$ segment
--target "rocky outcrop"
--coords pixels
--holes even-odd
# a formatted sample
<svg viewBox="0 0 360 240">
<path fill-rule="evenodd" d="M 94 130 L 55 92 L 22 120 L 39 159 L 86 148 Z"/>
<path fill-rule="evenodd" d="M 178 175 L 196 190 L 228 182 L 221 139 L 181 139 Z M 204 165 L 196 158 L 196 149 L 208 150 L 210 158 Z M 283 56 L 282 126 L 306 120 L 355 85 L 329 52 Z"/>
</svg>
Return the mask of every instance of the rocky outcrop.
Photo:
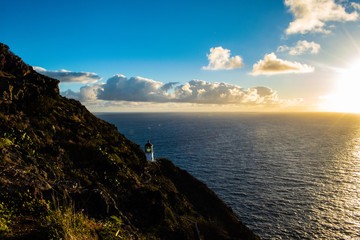
<svg viewBox="0 0 360 240">
<path fill-rule="evenodd" d="M 259 239 L 248 228 L 243 225 L 229 207 L 202 183 L 183 170 L 176 167 L 168 160 L 162 159 L 154 163 L 147 161 L 144 153 L 139 146 L 125 138 L 122 134 L 118 132 L 115 126 L 97 118 L 77 101 L 61 97 L 57 86 L 59 81 L 39 74 L 12 53 L 6 45 L 0 43 L 0 194 L 0 207 L 1 212 L 2 203 L 11 208 L 10 196 L 28 196 L 31 202 L 50 202 L 55 200 L 63 203 L 71 201 L 77 209 L 81 209 L 86 215 L 99 221 L 115 216 L 122 219 L 122 227 L 135 239 L 145 235 L 147 239 L 196 239 L 200 237 L 204 239 Z M 41 232 L 41 225 L 33 214 L 45 215 L 47 210 L 39 207 L 35 212 L 32 207 L 32 213 L 26 210 L 18 215 L 23 219 L 31 219 L 32 223 L 28 231 L 13 234 L 11 239 L 23 239 L 27 236 L 34 236 L 38 239 L 48 239 L 47 233 Z M 23 221 L 15 220 L 7 224 L 16 233 Z"/>
<path fill-rule="evenodd" d="M 58 85 L 59 81 L 39 74 L 34 71 L 32 67 L 26 64 L 16 55 L 9 51 L 9 47 L 1 43 L 0 44 L 0 79 L 1 77 L 0 86 L 0 109 L 6 112 L 5 107 L 9 107 L 9 103 L 18 103 L 10 105 L 21 109 L 13 109 L 13 111 L 21 110 L 24 106 L 23 102 L 32 101 L 38 96 L 41 95 L 45 96 L 56 97 L 59 93 Z"/>
<path fill-rule="evenodd" d="M 0 72 L 10 77 L 22 77 L 32 71 L 32 67 L 26 64 L 17 56 L 9 51 L 9 47 L 7 45 L 0 43 Z"/>
</svg>

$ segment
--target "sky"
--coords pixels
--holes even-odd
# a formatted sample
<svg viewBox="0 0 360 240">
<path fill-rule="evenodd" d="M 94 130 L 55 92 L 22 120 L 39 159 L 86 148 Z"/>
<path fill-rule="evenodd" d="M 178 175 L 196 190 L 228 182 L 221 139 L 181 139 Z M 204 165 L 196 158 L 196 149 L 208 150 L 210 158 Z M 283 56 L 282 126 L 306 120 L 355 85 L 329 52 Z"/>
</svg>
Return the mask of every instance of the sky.
<svg viewBox="0 0 360 240">
<path fill-rule="evenodd" d="M 145 112 L 212 111 L 331 111 L 360 113 L 360 97 L 358 93 L 360 84 L 360 0 L 257 0 L 189 1 L 185 0 L 161 1 L 134 0 L 130 1 L 92 1 L 47 1 L 2 0 L 0 19 L 1 25 L 0 42 L 8 45 L 11 51 L 18 55 L 38 72 L 60 80 L 60 91 L 63 96 L 79 100 L 92 112 Z"/>
</svg>

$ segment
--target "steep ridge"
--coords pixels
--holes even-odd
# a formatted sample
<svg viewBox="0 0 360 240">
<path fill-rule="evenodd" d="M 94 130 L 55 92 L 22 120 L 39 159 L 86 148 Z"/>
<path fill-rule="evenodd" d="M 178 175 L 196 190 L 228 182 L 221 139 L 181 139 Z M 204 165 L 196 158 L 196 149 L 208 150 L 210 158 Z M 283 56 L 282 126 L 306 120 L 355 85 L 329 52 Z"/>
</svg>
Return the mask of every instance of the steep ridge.
<svg viewBox="0 0 360 240">
<path fill-rule="evenodd" d="M 97 118 L 77 101 L 60 96 L 58 86 L 59 81 L 37 73 L 9 50 L 8 46 L 0 43 L 0 227 L 0 237 L 7 239 L 84 239 L 213 239 L 258 239 L 216 195 L 202 183 L 183 170 L 173 165 L 169 160 L 161 159 L 154 163 L 147 161 L 144 153 L 139 146 L 124 137 L 115 126 Z M 67 221 L 69 207 L 71 214 L 89 224 L 82 225 L 74 220 L 64 228 L 63 222 Z M 82 233 L 78 236 L 73 232 L 82 229 L 89 231 L 87 237 Z M 75 230 L 69 230 L 74 224 Z"/>
</svg>

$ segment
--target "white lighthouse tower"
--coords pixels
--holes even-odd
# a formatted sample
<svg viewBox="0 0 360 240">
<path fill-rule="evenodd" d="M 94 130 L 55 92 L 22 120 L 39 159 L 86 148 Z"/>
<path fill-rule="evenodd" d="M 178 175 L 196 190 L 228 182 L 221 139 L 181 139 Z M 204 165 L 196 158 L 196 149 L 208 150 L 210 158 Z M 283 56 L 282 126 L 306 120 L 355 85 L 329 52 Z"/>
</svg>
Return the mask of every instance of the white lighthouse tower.
<svg viewBox="0 0 360 240">
<path fill-rule="evenodd" d="M 147 160 L 152 161 L 150 162 L 155 162 L 153 150 L 153 144 L 150 143 L 150 140 L 148 140 L 148 141 L 145 145 L 145 152 Z"/>
</svg>

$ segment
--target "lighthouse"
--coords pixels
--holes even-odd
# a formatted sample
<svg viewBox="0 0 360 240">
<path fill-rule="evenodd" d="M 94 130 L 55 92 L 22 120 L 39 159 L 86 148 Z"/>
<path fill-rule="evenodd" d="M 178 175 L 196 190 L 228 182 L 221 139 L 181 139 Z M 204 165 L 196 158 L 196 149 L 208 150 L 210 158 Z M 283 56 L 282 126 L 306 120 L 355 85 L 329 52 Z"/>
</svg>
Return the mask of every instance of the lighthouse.
<svg viewBox="0 0 360 240">
<path fill-rule="evenodd" d="M 152 161 L 150 162 L 155 162 L 154 157 L 153 148 L 153 144 L 150 143 L 150 140 L 148 140 L 148 141 L 145 145 L 145 152 L 147 160 Z"/>
</svg>

